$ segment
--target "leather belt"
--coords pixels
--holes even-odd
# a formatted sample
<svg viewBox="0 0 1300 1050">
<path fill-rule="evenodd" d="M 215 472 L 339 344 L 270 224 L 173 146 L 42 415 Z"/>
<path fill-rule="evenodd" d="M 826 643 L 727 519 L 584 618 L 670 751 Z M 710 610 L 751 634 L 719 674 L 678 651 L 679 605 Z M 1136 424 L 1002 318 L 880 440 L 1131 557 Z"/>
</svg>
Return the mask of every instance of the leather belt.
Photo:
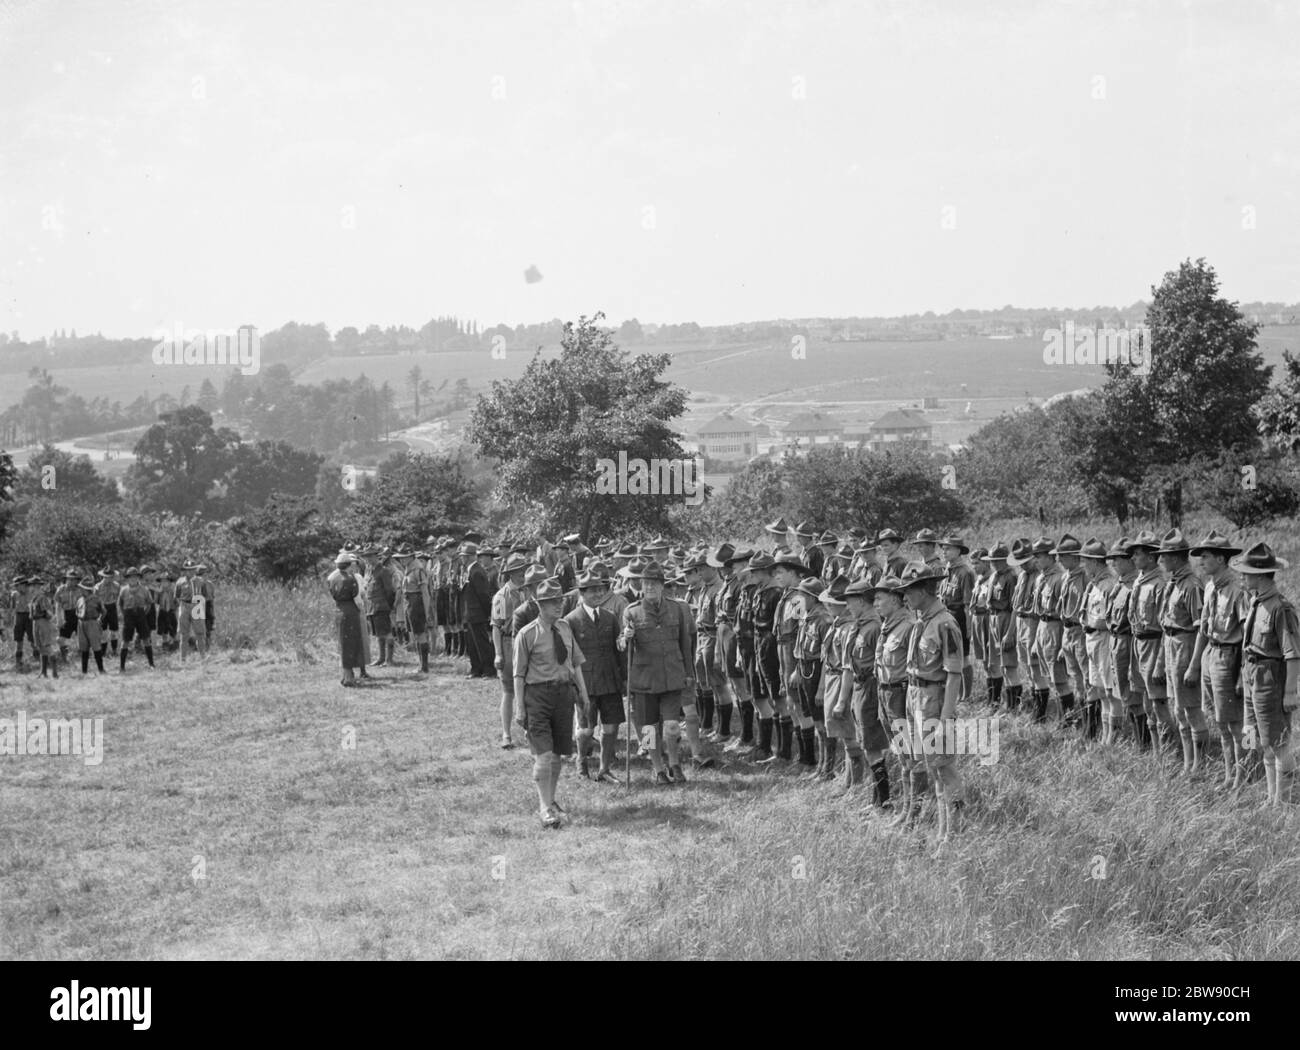
<svg viewBox="0 0 1300 1050">
<path fill-rule="evenodd" d="M 1134 637 L 1141 640 L 1148 640 L 1162 637 L 1162 631 L 1138 631 L 1133 633 Z"/>
<path fill-rule="evenodd" d="M 1042 615 L 1037 618 L 1042 622 L 1061 622 L 1061 616 Z"/>
<path fill-rule="evenodd" d="M 1242 641 L 1232 642 L 1224 642 L 1212 639 L 1208 639 L 1208 644 L 1214 647 L 1224 649 L 1239 649 L 1242 645 Z"/>
<path fill-rule="evenodd" d="M 1192 628 L 1170 627 L 1166 626 L 1162 628 L 1164 634 L 1168 635 L 1185 634 L 1194 634 L 1198 633 L 1198 628 Z"/>
<path fill-rule="evenodd" d="M 921 687 L 941 685 L 945 684 L 945 680 L 931 680 L 916 676 L 909 676 L 909 683 L 914 686 Z"/>
</svg>

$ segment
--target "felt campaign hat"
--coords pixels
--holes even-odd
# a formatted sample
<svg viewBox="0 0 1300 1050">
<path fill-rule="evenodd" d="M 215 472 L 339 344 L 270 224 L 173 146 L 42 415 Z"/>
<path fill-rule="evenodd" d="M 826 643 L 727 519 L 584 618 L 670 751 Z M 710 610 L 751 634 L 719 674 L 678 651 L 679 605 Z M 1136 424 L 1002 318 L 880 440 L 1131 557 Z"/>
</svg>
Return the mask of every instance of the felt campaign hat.
<svg viewBox="0 0 1300 1050">
<path fill-rule="evenodd" d="M 1130 553 L 1137 549 L 1147 549 L 1151 551 L 1158 551 L 1160 547 L 1160 543 L 1150 530 L 1143 530 L 1127 545 L 1127 549 Z"/>
<path fill-rule="evenodd" d="M 1022 537 L 1013 541 L 1009 554 L 1008 563 L 1013 566 L 1021 566 L 1032 560 L 1032 542 L 1027 538 Z"/>
<path fill-rule="evenodd" d="M 534 586 L 544 581 L 549 577 L 545 567 L 537 564 L 531 564 L 525 569 L 524 586 Z"/>
<path fill-rule="evenodd" d="M 815 576 L 808 576 L 803 579 L 795 589 L 798 592 L 820 598 L 826 587 L 823 581 L 819 578 Z"/>
<path fill-rule="evenodd" d="M 511 554 L 507 559 L 504 565 L 503 571 L 508 574 L 518 571 L 526 570 L 531 563 L 528 558 L 518 554 Z"/>
<path fill-rule="evenodd" d="M 885 591 L 897 594 L 901 594 L 906 586 L 898 576 L 890 574 L 885 576 L 880 579 L 873 590 L 873 597 L 875 592 Z"/>
<path fill-rule="evenodd" d="M 788 533 L 790 527 L 784 517 L 780 517 L 775 521 L 764 526 L 764 530 L 768 533 L 776 536 L 785 537 Z"/>
<path fill-rule="evenodd" d="M 479 544 L 483 542 L 484 538 L 481 533 L 475 530 L 470 530 L 463 535 L 462 540 L 468 543 Z"/>
<path fill-rule="evenodd" d="M 796 537 L 804 540 L 808 540 L 814 538 L 816 534 L 816 529 L 810 521 L 802 521 L 795 528 L 795 533 Z"/>
<path fill-rule="evenodd" d="M 846 597 L 860 597 L 868 599 L 872 598 L 877 590 L 886 589 L 883 582 L 891 577 L 884 577 L 873 583 L 869 577 L 862 577 L 849 584 L 846 589 Z"/>
<path fill-rule="evenodd" d="M 892 542 L 902 544 L 902 536 L 895 530 L 891 528 L 882 528 L 876 537 L 877 543 Z"/>
<path fill-rule="evenodd" d="M 1034 555 L 1053 555 L 1055 551 L 1055 542 L 1050 538 L 1045 536 L 1041 536 L 1030 545 L 1030 552 Z"/>
<path fill-rule="evenodd" d="M 638 578 L 644 580 L 657 580 L 661 582 L 665 581 L 666 576 L 662 566 L 658 562 L 651 560 L 641 568 L 639 572 L 632 574 L 634 578 Z"/>
<path fill-rule="evenodd" d="M 334 561 L 335 565 L 339 567 L 352 564 L 354 560 L 354 556 L 350 553 L 340 552 L 336 557 Z"/>
<path fill-rule="evenodd" d="M 75 570 L 71 568 L 64 572 L 63 579 L 74 579 L 79 580 L 82 576 Z"/>
<path fill-rule="evenodd" d="M 558 582 L 553 579 L 549 578 L 542 581 L 537 587 L 534 597 L 539 603 L 544 601 L 561 600 L 565 592 Z"/>
<path fill-rule="evenodd" d="M 750 572 L 767 571 L 773 568 L 775 564 L 775 559 L 770 555 L 765 552 L 760 551 L 752 557 L 749 563 L 748 568 Z"/>
<path fill-rule="evenodd" d="M 855 553 L 855 549 L 851 544 L 846 542 L 835 551 L 838 556 L 846 559 L 852 559 Z"/>
<path fill-rule="evenodd" d="M 878 543 L 873 537 L 867 537 L 862 539 L 855 548 L 855 553 L 866 553 L 878 549 Z"/>
<path fill-rule="evenodd" d="M 1123 558 L 1126 559 L 1131 557 L 1130 550 L 1130 540 L 1125 536 L 1120 536 L 1107 551 L 1107 560 L 1111 560 Z"/>
<path fill-rule="evenodd" d="M 478 548 L 477 553 L 478 557 L 496 558 L 496 552 L 491 546 L 483 546 Z"/>
<path fill-rule="evenodd" d="M 773 568 L 785 568 L 793 570 L 802 576 L 813 575 L 812 570 L 793 553 L 786 551 L 774 559 Z"/>
<path fill-rule="evenodd" d="M 713 551 L 707 554 L 707 564 L 716 568 L 723 567 L 734 557 L 735 551 L 734 545 L 728 542 L 725 542 Z"/>
<path fill-rule="evenodd" d="M 574 532 L 561 537 L 563 541 L 571 546 L 578 544 L 581 540 L 580 533 Z"/>
<path fill-rule="evenodd" d="M 669 548 L 669 544 L 665 538 L 661 536 L 657 536 L 642 546 L 641 551 L 643 553 L 667 552 Z"/>
<path fill-rule="evenodd" d="M 1191 548 L 1189 552 L 1191 556 L 1200 556 L 1208 552 L 1219 553 L 1228 557 L 1242 553 L 1243 548 L 1234 544 L 1212 528 L 1205 538 L 1197 545 Z"/>
<path fill-rule="evenodd" d="M 982 562 L 987 560 L 987 548 L 981 547 L 977 547 L 970 551 L 969 553 L 973 562 Z"/>
<path fill-rule="evenodd" d="M 839 539 L 834 532 L 828 530 L 823 532 L 817 540 L 817 546 L 835 546 L 839 544 Z"/>
<path fill-rule="evenodd" d="M 849 537 L 853 540 L 860 542 L 867 538 L 867 533 L 865 529 L 860 526 L 854 526 L 847 530 Z"/>
<path fill-rule="evenodd" d="M 106 567 L 98 571 L 98 577 L 105 579 L 112 579 L 118 577 L 118 572 L 110 567 Z M 185 567 L 187 571 L 193 567 L 193 566 L 188 563 Z"/>
<path fill-rule="evenodd" d="M 695 553 L 686 559 L 682 565 L 683 572 L 688 573 L 697 571 L 710 563 L 706 555 L 699 553 Z"/>
<path fill-rule="evenodd" d="M 755 553 L 752 548 L 746 547 L 733 550 L 730 556 L 724 559 L 720 557 L 721 547 L 717 556 L 722 563 L 726 565 L 730 565 L 751 560 Z"/>
<path fill-rule="evenodd" d="M 618 557 L 633 558 L 639 553 L 636 545 L 629 542 L 621 545 L 614 554 Z"/>
<path fill-rule="evenodd" d="M 980 560 L 990 562 L 1009 559 L 1010 553 L 1005 541 L 999 540 L 982 556 Z"/>
<path fill-rule="evenodd" d="M 1166 532 L 1156 554 L 1189 554 L 1189 545 L 1180 528 L 1175 527 Z"/>
<path fill-rule="evenodd" d="M 959 548 L 964 553 L 970 553 L 970 548 L 961 536 L 950 532 L 939 541 L 941 546 L 951 546 Z"/>
<path fill-rule="evenodd" d="M 89 592 L 93 592 L 96 585 L 94 576 L 88 575 L 81 578 L 78 584 L 79 589 Z"/>
<path fill-rule="evenodd" d="M 850 582 L 847 576 L 839 573 L 827 586 L 821 596 L 821 601 L 825 604 L 846 605 L 846 593 Z"/>
<path fill-rule="evenodd" d="M 920 544 L 931 544 L 938 545 L 940 541 L 936 533 L 932 529 L 926 528 L 919 530 L 911 542 L 913 546 Z"/>
<path fill-rule="evenodd" d="M 1061 539 L 1049 553 L 1059 556 L 1063 554 L 1070 555 L 1078 555 L 1082 549 L 1082 543 L 1071 534 L 1067 533 L 1062 535 Z"/>
<path fill-rule="evenodd" d="M 581 591 L 597 587 L 603 587 L 607 586 L 608 582 L 606 578 L 589 570 L 584 570 L 578 577 L 576 583 L 577 589 Z"/>
<path fill-rule="evenodd" d="M 1079 553 L 1080 557 L 1092 560 L 1105 560 L 1108 556 L 1108 552 L 1104 543 L 1097 539 L 1090 537 L 1083 545 Z"/>
<path fill-rule="evenodd" d="M 1254 574 L 1272 573 L 1288 567 L 1288 562 L 1276 555 L 1268 544 L 1261 542 L 1251 547 L 1248 551 L 1231 559 L 1229 566 L 1239 573 Z"/>
<path fill-rule="evenodd" d="M 127 568 L 124 573 L 124 577 L 128 579 L 132 577 L 140 577 L 142 574 L 139 567 L 134 565 Z"/>
<path fill-rule="evenodd" d="M 923 562 L 915 561 L 907 564 L 899 578 L 901 585 L 900 589 L 906 589 L 912 586 L 930 580 L 943 580 L 947 575 L 946 571 L 940 566 L 930 566 Z"/>
</svg>

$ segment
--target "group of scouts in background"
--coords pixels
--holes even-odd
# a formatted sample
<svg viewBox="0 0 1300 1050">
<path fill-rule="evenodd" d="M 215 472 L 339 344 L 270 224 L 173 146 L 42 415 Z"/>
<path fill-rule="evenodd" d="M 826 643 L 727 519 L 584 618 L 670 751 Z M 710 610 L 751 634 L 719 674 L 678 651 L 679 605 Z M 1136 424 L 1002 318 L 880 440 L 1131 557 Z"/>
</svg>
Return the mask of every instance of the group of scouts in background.
<svg viewBox="0 0 1300 1050">
<path fill-rule="evenodd" d="M 124 673 L 133 647 L 144 652 L 149 667 L 154 667 L 153 636 L 158 635 L 167 651 L 180 650 L 182 663 L 191 644 L 200 655 L 205 655 L 215 619 L 215 590 L 202 564 L 186 563 L 177 574 L 165 567 L 131 566 L 120 572 L 108 566 L 91 575 L 68 569 L 61 578 L 48 574 L 12 577 L 11 588 L 0 606 L 0 625 L 14 643 L 14 670 L 22 674 L 28 667 L 23 644 L 39 659 L 40 677 L 58 678 L 60 664 L 66 664 L 74 645 L 80 654 L 82 675 L 88 673 L 92 657 L 98 673 L 105 673 L 104 658 L 109 649 L 119 658 L 119 670 Z"/>
<path fill-rule="evenodd" d="M 960 828 L 964 789 L 954 754 L 918 746 L 920 725 L 949 722 L 964 702 L 1049 723 L 1105 748 L 1126 742 L 1175 774 L 1198 774 L 1216 742 L 1223 762 L 1222 788 L 1238 790 L 1263 774 L 1270 803 L 1289 796 L 1294 763 L 1290 751 L 1290 713 L 1300 702 L 1300 634 L 1295 609 L 1276 587 L 1275 574 L 1287 565 L 1263 542 L 1245 551 L 1215 531 L 1194 545 L 1178 529 L 1116 540 L 1025 538 L 973 550 L 961 536 L 852 529 L 843 535 L 778 520 L 752 546 L 685 549 L 659 538 L 640 545 L 602 541 L 589 550 L 576 534 L 552 543 L 484 543 L 481 536 L 429 537 L 423 551 L 346 547 L 328 584 L 338 608 L 345 686 L 371 662 L 363 615 L 379 648 L 378 665 L 393 661 L 395 639 L 417 643 L 424 672 L 435 633 L 442 630 L 444 655 L 468 655 L 471 678 L 500 678 L 500 745 L 513 749 L 513 726 L 526 730 L 543 825 L 558 828 L 564 810 L 554 801 L 562 762 L 572 755 L 579 775 L 612 784 L 620 726 L 628 718 L 655 785 L 685 783 L 684 765 L 705 769 L 723 758 L 803 766 L 810 781 L 839 782 L 837 794 L 863 793 L 901 827 L 923 826 L 932 811 L 942 838 Z M 975 696 L 975 665 L 983 670 L 984 693 Z"/>
</svg>

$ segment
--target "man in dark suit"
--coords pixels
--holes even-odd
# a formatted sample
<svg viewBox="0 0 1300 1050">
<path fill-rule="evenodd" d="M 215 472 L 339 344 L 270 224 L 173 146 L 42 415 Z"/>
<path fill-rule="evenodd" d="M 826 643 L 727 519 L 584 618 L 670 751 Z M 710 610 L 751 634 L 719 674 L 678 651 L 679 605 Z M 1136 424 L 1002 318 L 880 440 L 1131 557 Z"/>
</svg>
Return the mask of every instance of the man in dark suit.
<svg viewBox="0 0 1300 1050">
<path fill-rule="evenodd" d="M 496 589 L 496 576 L 493 549 L 486 547 L 472 549 L 476 560 L 469 568 L 464 591 L 465 621 L 468 632 L 468 647 L 471 666 L 467 678 L 495 678 L 495 654 L 490 632 L 492 601 Z"/>
<path fill-rule="evenodd" d="M 586 727 L 578 733 L 576 764 L 579 775 L 589 777 L 589 755 L 593 748 L 594 727 L 598 716 L 601 725 L 600 764 L 595 778 L 597 782 L 618 783 L 612 769 L 618 732 L 624 716 L 623 701 L 626 679 L 626 658 L 616 647 L 622 623 L 603 603 L 607 590 L 607 580 L 602 576 L 588 570 L 577 578 L 577 587 L 581 595 L 581 605 L 564 617 L 586 661 L 582 666 L 588 700 Z"/>
</svg>

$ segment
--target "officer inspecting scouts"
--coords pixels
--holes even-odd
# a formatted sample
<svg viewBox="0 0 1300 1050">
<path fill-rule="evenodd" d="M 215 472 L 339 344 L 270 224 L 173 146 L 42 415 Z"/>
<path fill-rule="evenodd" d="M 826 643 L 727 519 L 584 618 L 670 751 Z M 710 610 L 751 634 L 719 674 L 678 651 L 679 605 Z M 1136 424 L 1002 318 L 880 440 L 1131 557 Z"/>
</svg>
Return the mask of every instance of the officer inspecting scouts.
<svg viewBox="0 0 1300 1050">
<path fill-rule="evenodd" d="M 600 723 L 599 764 L 595 779 L 603 783 L 618 783 L 612 771 L 619 729 L 624 719 L 623 699 L 626 687 L 626 661 L 617 644 L 622 625 L 620 618 L 601 604 L 607 588 L 607 580 L 588 569 L 578 576 L 576 585 L 581 595 L 581 604 L 564 617 L 585 659 L 582 672 L 588 703 L 585 728 L 578 735 L 576 763 L 579 775 L 589 777 L 589 760 L 596 724 Z"/>
</svg>

